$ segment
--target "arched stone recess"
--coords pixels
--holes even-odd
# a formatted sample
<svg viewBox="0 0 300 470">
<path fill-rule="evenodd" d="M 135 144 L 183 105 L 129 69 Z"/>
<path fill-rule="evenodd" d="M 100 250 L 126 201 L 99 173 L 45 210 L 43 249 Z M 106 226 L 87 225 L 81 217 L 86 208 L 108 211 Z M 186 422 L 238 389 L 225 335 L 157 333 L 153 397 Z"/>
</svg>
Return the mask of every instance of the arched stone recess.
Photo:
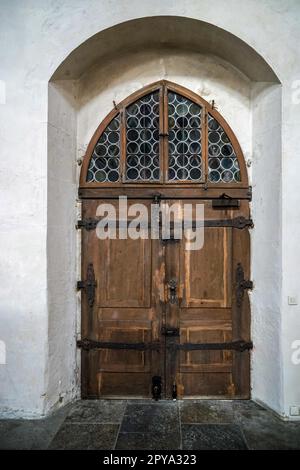
<svg viewBox="0 0 300 470">
<path fill-rule="evenodd" d="M 279 80 L 271 68 L 257 52 L 236 36 L 211 24 L 188 18 L 166 16 L 142 18 L 126 22 L 100 32 L 75 49 L 56 70 L 49 83 L 48 168 L 48 298 L 49 313 L 48 410 L 80 394 L 79 356 L 76 352 L 76 336 L 80 331 L 80 299 L 75 290 L 76 281 L 80 274 L 80 235 L 74 228 L 81 209 L 77 196 L 80 163 L 95 129 L 115 105 L 132 93 L 153 82 L 165 79 L 186 87 L 209 102 L 214 101 L 217 108 L 233 130 L 241 146 L 247 164 L 249 181 L 253 188 L 252 215 L 255 226 L 251 234 L 251 270 L 255 287 L 251 295 L 252 335 L 254 346 L 252 357 L 252 397 L 266 404 L 278 412 L 282 412 L 281 394 L 282 372 L 280 350 L 281 254 L 280 242 L 281 224 L 280 208 L 281 188 L 281 88 Z"/>
</svg>

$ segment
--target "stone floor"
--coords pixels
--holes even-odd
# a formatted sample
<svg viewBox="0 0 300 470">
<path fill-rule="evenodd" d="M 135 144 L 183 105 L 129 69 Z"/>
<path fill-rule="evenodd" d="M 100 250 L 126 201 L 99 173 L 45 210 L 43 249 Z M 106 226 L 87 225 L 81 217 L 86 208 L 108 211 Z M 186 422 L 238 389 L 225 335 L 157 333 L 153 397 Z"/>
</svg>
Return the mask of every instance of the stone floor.
<svg viewBox="0 0 300 470">
<path fill-rule="evenodd" d="M 300 423 L 284 422 L 265 409 L 250 401 L 190 401 L 163 401 L 157 402 L 138 400 L 129 401 L 123 400 L 109 400 L 89 401 L 78 401 L 67 406 L 45 419 L 39 420 L 0 420 L 0 449 L 131 449 L 161 450 L 244 449 L 300 449 Z"/>
</svg>

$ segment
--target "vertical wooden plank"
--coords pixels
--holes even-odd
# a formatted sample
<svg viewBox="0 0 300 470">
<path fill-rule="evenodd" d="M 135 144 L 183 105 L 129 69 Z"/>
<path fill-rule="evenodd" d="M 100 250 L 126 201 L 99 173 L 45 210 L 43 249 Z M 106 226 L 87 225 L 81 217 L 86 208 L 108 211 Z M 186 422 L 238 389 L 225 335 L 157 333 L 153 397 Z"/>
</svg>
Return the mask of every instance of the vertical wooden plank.
<svg viewBox="0 0 300 470">
<path fill-rule="evenodd" d="M 163 182 L 167 182 L 168 178 L 169 156 L 169 140 L 168 135 L 169 131 L 168 120 L 168 90 L 167 86 L 164 86 L 163 89 L 163 136 L 164 134 L 163 141 L 163 152 L 162 156 L 163 162 Z"/>
<path fill-rule="evenodd" d="M 126 108 L 124 107 L 120 112 L 120 173 L 121 177 L 120 180 L 124 183 L 126 180 L 126 157 L 127 153 L 126 144 L 127 140 L 126 133 Z"/>
<path fill-rule="evenodd" d="M 239 230 L 237 229 L 233 229 L 233 248 L 234 252 L 233 261 L 233 304 L 232 313 L 233 335 L 233 339 L 242 339 L 246 341 L 250 341 L 251 322 L 250 319 L 250 307 L 249 296 L 247 290 L 244 291 L 243 299 L 241 307 L 238 308 L 236 294 L 236 269 L 239 262 L 242 265 L 244 270 L 245 279 L 250 280 L 250 235 L 248 229 Z M 250 398 L 250 351 L 244 351 L 243 353 L 235 352 L 233 358 L 233 382 L 235 386 L 236 394 L 244 398 Z"/>
<path fill-rule="evenodd" d="M 165 132 L 164 105 L 164 87 L 162 84 L 159 89 L 159 143 L 159 153 L 160 175 L 160 183 L 163 183 L 164 179 L 164 171 L 165 167 L 164 156 L 164 144 L 165 140 L 164 136 Z"/>
<path fill-rule="evenodd" d="M 201 118 L 202 124 L 201 138 L 202 142 L 201 144 L 202 154 L 202 159 L 203 171 L 202 179 L 206 184 L 208 181 L 208 114 L 207 110 L 205 106 L 203 106 L 202 111 L 202 120 Z"/>
<path fill-rule="evenodd" d="M 180 264 L 180 245 L 181 241 L 168 241 L 165 246 L 166 274 L 165 278 L 166 298 L 166 328 L 180 329 L 180 302 L 179 298 L 180 286 L 180 274 L 179 270 Z M 176 348 L 176 345 L 181 341 L 179 336 L 165 336 L 166 350 L 166 364 L 165 368 L 166 372 L 166 377 L 165 381 L 166 385 L 166 397 L 171 399 L 172 395 L 173 383 L 177 384 L 177 376 L 179 369 L 179 352 Z M 177 284 L 176 289 L 176 295 L 177 299 L 175 303 L 171 303 L 171 294 L 169 284 L 171 280 L 175 280 Z M 175 202 L 173 201 L 166 201 L 169 206 Z"/>
</svg>

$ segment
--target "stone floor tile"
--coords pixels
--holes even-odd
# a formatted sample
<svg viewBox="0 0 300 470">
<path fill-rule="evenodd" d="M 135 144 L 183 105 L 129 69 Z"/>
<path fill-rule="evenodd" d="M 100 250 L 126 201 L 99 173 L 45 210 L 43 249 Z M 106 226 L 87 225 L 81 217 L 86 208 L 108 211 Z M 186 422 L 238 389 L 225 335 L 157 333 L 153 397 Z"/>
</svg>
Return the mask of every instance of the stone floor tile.
<svg viewBox="0 0 300 470">
<path fill-rule="evenodd" d="M 182 424 L 182 446 L 184 450 L 240 450 L 247 449 L 244 439 L 239 426 L 231 424 Z"/>
</svg>

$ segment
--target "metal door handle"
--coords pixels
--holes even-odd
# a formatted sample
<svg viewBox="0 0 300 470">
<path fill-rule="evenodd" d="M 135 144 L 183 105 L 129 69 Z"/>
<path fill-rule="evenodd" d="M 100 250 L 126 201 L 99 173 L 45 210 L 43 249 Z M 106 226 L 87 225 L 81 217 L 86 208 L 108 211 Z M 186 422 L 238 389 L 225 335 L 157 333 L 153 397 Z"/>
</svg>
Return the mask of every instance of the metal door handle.
<svg viewBox="0 0 300 470">
<path fill-rule="evenodd" d="M 177 282 L 175 279 L 171 279 L 168 283 L 170 296 L 169 295 L 169 300 L 171 304 L 173 304 L 177 303 Z"/>
</svg>

